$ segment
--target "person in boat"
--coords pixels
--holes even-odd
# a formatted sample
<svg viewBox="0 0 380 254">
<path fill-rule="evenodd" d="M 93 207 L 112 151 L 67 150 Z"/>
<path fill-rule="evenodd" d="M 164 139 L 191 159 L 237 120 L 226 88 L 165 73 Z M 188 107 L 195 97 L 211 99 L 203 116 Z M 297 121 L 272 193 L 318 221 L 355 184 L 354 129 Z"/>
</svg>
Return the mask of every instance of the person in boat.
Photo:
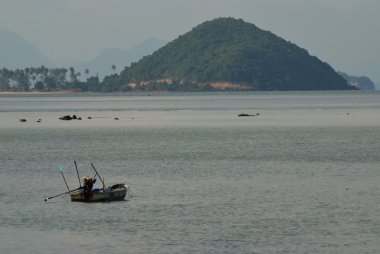
<svg viewBox="0 0 380 254">
<path fill-rule="evenodd" d="M 96 179 L 88 176 L 84 177 L 83 178 L 83 190 L 86 191 L 91 191 L 96 181 Z"/>
<path fill-rule="evenodd" d="M 88 176 L 84 177 L 83 178 L 83 190 L 85 197 L 86 200 L 90 200 L 92 194 L 91 193 L 92 188 L 96 181 L 96 179 Z"/>
</svg>

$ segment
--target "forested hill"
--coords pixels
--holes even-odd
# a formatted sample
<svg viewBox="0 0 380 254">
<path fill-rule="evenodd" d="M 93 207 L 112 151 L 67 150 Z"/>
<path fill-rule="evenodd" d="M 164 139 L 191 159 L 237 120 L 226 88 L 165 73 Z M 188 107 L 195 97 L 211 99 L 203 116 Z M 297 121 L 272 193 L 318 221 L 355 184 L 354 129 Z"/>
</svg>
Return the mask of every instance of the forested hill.
<svg viewBox="0 0 380 254">
<path fill-rule="evenodd" d="M 144 86 L 149 86 L 153 89 L 183 90 L 185 87 L 202 90 L 209 89 L 238 89 L 261 90 L 335 90 L 352 89 L 342 77 L 336 73 L 332 67 L 313 56 L 309 55 L 306 50 L 271 33 L 260 29 L 255 26 L 240 19 L 228 18 L 219 18 L 198 25 L 189 32 L 179 37 L 149 56 L 145 57 L 122 72 L 119 78 L 120 84 L 128 84 L 139 87 Z"/>
</svg>

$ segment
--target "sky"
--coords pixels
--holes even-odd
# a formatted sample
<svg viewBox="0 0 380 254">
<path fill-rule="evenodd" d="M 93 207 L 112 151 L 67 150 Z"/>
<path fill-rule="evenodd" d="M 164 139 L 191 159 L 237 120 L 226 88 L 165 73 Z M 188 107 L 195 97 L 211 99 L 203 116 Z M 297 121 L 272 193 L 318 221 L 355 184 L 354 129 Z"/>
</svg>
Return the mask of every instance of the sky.
<svg viewBox="0 0 380 254">
<path fill-rule="evenodd" d="M 200 23 L 219 17 L 231 17 L 240 18 L 261 28 L 272 32 L 306 49 L 313 55 L 328 63 L 336 70 L 345 72 L 352 75 L 366 75 L 376 82 L 380 83 L 380 0 L 0 0 L 0 26 L 22 36 L 37 47 L 56 64 L 68 64 L 91 60 L 105 48 L 129 49 L 151 37 L 170 41 L 187 32 Z"/>
</svg>

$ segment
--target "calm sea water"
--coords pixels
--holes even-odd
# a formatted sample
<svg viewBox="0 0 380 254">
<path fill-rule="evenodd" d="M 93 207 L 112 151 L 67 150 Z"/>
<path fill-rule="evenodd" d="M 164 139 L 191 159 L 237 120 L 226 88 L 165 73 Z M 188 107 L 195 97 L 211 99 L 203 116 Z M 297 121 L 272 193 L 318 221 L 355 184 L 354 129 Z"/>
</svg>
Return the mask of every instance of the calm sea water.
<svg viewBox="0 0 380 254">
<path fill-rule="evenodd" d="M 258 253 L 380 253 L 380 93 L 349 92 L 309 93 L 158 94 L 129 96 L 71 95 L 0 96 L 0 253 Z M 62 165 L 70 187 L 78 187 L 73 160 L 77 161 L 81 175 L 94 175 L 89 162 L 94 163 L 108 183 L 126 182 L 134 192 L 134 197 L 120 202 L 89 204 L 73 203 L 65 196 L 44 203 L 43 198 L 67 191 L 58 169 Z M 81 116 L 83 121 L 60 121 L 59 117 L 68 114 Z M 260 114 L 254 117 L 237 117 L 239 113 Z M 19 118 L 26 118 L 28 122 L 20 123 Z"/>
</svg>

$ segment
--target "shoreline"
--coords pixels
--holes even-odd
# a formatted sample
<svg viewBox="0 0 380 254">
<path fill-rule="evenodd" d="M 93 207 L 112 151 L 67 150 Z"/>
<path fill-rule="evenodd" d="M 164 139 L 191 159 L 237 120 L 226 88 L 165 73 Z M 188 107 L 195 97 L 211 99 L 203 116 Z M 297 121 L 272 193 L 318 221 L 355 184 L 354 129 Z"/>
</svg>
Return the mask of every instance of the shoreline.
<svg viewBox="0 0 380 254">
<path fill-rule="evenodd" d="M 76 93 L 76 91 L 68 90 L 62 90 L 60 91 L 0 91 L 0 95 L 27 95 L 52 94 L 69 94 Z"/>
</svg>

